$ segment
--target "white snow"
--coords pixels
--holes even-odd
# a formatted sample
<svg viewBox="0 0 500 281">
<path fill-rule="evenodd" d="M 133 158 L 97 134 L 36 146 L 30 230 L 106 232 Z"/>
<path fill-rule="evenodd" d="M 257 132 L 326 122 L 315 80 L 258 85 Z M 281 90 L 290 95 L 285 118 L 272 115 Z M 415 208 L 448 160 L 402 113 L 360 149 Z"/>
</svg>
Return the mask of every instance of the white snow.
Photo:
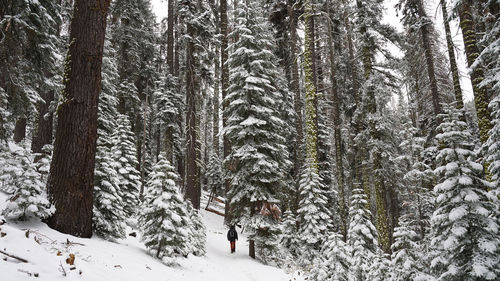
<svg viewBox="0 0 500 281">
<path fill-rule="evenodd" d="M 178 266 L 169 267 L 147 253 L 139 238 L 129 236 L 124 240 L 113 243 L 97 237 L 85 239 L 63 234 L 49 228 L 46 224 L 36 221 L 17 223 L 10 221 L 0 227 L 0 232 L 6 233 L 5 237 L 0 237 L 0 251 L 21 257 L 30 262 L 22 263 L 0 253 L 0 280 L 10 281 L 23 280 L 89 280 L 96 281 L 100 280 L 113 281 L 139 280 L 214 281 L 236 280 L 241 281 L 286 281 L 291 280 L 302 281 L 302 276 L 287 274 L 282 270 L 275 267 L 265 265 L 248 257 L 248 244 L 244 235 L 239 233 L 240 239 L 237 243 L 237 250 L 235 254 L 231 254 L 226 236 L 227 229 L 223 226 L 223 217 L 202 210 L 203 220 L 207 228 L 207 253 L 205 257 L 197 257 L 190 255 L 187 259 L 181 258 L 177 259 Z M 7 195 L 0 191 L 0 209 L 5 208 Z M 65 261 L 71 253 L 75 255 L 74 270 Z M 28 275 L 38 273 L 38 278 Z M 67 239 L 74 244 L 67 245 Z M 63 277 L 63 268 L 67 276 Z M 26 230 L 30 231 L 27 239 Z M 61 256 L 56 255 L 61 250 Z M 127 233 L 131 232 L 130 228 Z"/>
</svg>

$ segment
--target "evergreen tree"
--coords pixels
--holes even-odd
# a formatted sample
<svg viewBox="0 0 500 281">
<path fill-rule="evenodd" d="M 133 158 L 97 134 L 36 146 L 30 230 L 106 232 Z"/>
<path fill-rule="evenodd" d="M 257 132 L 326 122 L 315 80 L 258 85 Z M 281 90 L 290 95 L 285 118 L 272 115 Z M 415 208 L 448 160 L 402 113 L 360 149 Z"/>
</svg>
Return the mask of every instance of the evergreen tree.
<svg viewBox="0 0 500 281">
<path fill-rule="evenodd" d="M 8 199 L 8 203 L 2 213 L 6 218 L 20 220 L 25 220 L 31 217 L 48 218 L 54 211 L 54 207 L 49 203 L 45 189 L 45 183 L 42 176 L 39 171 L 38 173 L 34 157 L 25 143 L 22 147 L 16 147 L 12 154 L 12 166 L 6 168 L 10 175 L 10 184 L 12 185 L 13 193 Z"/>
<path fill-rule="evenodd" d="M 153 170 L 149 175 L 145 187 L 144 199 L 141 205 L 141 211 L 139 219 L 139 227 L 142 231 L 142 240 L 145 244 L 147 248 L 159 258 L 165 257 L 170 258 L 179 255 L 187 256 L 190 252 L 190 214 L 185 202 L 180 194 L 176 185 L 177 175 L 174 169 L 164 157 L 160 154 L 158 162 L 154 165 Z"/>
<path fill-rule="evenodd" d="M 281 224 L 282 229 L 281 230 L 282 236 L 281 234 L 281 239 L 280 244 L 282 248 L 286 250 L 285 256 L 291 256 L 285 260 L 293 262 L 296 258 L 300 256 L 300 245 L 301 247 L 299 236 L 297 232 L 297 224 L 295 215 L 289 210 L 286 210 L 283 215 L 283 220 Z"/>
<path fill-rule="evenodd" d="M 325 239 L 324 235 L 329 227 L 330 213 L 326 207 L 328 202 L 323 190 L 319 175 L 315 173 L 314 169 L 310 167 L 307 163 L 299 183 L 300 197 L 299 209 L 297 210 L 299 221 L 299 227 L 298 231 L 302 247 L 302 258 L 304 263 L 308 264 L 321 248 L 321 244 Z"/>
<path fill-rule="evenodd" d="M 204 256 L 206 252 L 206 229 L 202 221 L 202 218 L 198 210 L 194 209 L 189 201 L 186 204 L 188 208 L 190 217 L 190 241 L 191 253 L 196 256 Z"/>
<path fill-rule="evenodd" d="M 220 159 L 217 154 L 213 153 L 210 158 L 210 160 L 207 166 L 206 176 L 207 178 L 206 190 L 210 192 L 214 196 L 220 196 L 224 194 L 223 185 L 222 164 Z"/>
<path fill-rule="evenodd" d="M 118 194 L 122 198 L 124 206 L 123 207 L 126 217 L 129 218 L 135 214 L 138 201 L 140 182 L 140 175 L 136 168 L 138 165 L 137 158 L 137 153 L 135 147 L 135 142 L 133 133 L 131 131 L 130 123 L 127 116 L 121 114 L 117 116 L 116 125 L 116 130 L 112 137 L 113 146 L 111 150 L 112 156 L 115 162 L 114 166 L 118 174 L 119 186 Z"/>
<path fill-rule="evenodd" d="M 367 280 L 376 281 L 385 281 L 389 279 L 390 275 L 390 257 L 386 254 L 380 249 L 379 249 L 376 254 L 372 262 L 372 264 L 369 271 Z"/>
<path fill-rule="evenodd" d="M 372 223 L 371 215 L 367 208 L 367 203 L 366 196 L 362 189 L 357 188 L 352 191 L 351 204 L 349 212 L 350 222 L 348 230 L 348 236 L 347 243 L 350 249 L 350 255 L 351 261 L 349 269 L 349 281 L 356 281 L 369 280 L 369 272 L 374 260 L 378 248 L 377 233 L 375 227 Z"/>
<path fill-rule="evenodd" d="M 341 234 L 334 232 L 332 232 L 326 240 L 321 251 L 321 261 L 314 270 L 313 280 L 324 281 L 348 281 L 348 269 L 350 265 L 350 258 L 348 254 L 348 250 Z"/>
<path fill-rule="evenodd" d="M 433 273 L 438 280 L 497 280 L 500 275 L 500 269 L 498 261 L 500 257 L 500 243 L 498 221 L 498 200 L 492 193 L 487 191 L 488 185 L 482 178 L 483 166 L 473 161 L 476 156 L 472 150 L 473 146 L 470 142 L 471 136 L 467 130 L 465 122 L 459 120 L 462 112 L 449 105 L 441 116 L 442 123 L 438 127 L 440 133 L 436 136 L 441 146 L 437 159 L 440 165 L 434 170 L 439 177 L 439 182 L 434 188 L 437 207 L 431 219 L 432 227 L 432 239 L 431 244 L 436 250 L 436 254 L 431 264 Z"/>
<path fill-rule="evenodd" d="M 261 6 L 254 1 L 246 3 L 239 3 L 236 13 L 236 23 L 231 36 L 236 41 L 230 46 L 231 55 L 228 62 L 230 69 L 230 86 L 224 102 L 228 105 L 224 110 L 224 114 L 227 118 L 227 123 L 223 133 L 231 140 L 232 150 L 231 155 L 223 161 L 230 167 L 231 189 L 228 194 L 232 215 L 235 220 L 242 220 L 246 217 L 261 216 L 258 212 L 268 203 L 277 203 L 277 191 L 282 188 L 286 168 L 289 163 L 285 142 L 282 132 L 283 122 L 278 111 L 281 99 L 280 93 L 276 86 L 280 72 L 274 63 L 276 59 L 272 51 L 274 47 L 272 37 Z M 261 226 L 265 228 L 272 223 L 266 218 L 251 218 L 250 226 L 255 227 Z M 258 229 L 250 229 L 252 234 L 268 236 Z M 268 232 L 273 232 L 276 227 L 270 227 Z M 253 244 L 253 235 L 250 239 L 251 248 Z"/>
<path fill-rule="evenodd" d="M 492 122 L 493 128 L 489 132 L 489 138 L 486 144 L 488 151 L 488 156 L 487 161 L 491 162 L 490 163 L 489 170 L 492 176 L 495 191 L 497 196 L 500 196 L 500 142 L 499 144 L 500 136 L 500 95 L 499 95 L 491 101 L 489 106 L 492 113 Z"/>
</svg>

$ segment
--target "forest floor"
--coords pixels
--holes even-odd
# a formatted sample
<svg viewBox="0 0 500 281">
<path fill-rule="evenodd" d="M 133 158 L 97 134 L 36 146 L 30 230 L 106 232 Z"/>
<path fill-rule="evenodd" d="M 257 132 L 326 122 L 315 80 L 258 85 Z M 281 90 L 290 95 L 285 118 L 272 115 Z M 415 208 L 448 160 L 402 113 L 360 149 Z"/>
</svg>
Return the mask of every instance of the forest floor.
<svg viewBox="0 0 500 281">
<path fill-rule="evenodd" d="M 125 239 L 114 242 L 110 242 L 97 237 L 89 239 L 79 238 L 61 233 L 51 229 L 45 224 L 37 220 L 19 223 L 8 221 L 2 225 L 3 219 L 0 215 L 0 265 L 0 281 L 30 280 L 88 280 L 97 281 L 101 280 L 112 281 L 136 280 L 209 281 L 268 281 L 302 281 L 302 277 L 295 274 L 288 274 L 278 268 L 265 265 L 258 261 L 251 259 L 248 255 L 248 243 L 244 235 L 240 235 L 236 253 L 231 254 L 226 236 L 227 229 L 223 225 L 223 217 L 206 211 L 201 211 L 203 220 L 207 229 L 207 254 L 203 257 L 196 257 L 191 255 L 187 258 L 179 258 L 175 260 L 177 264 L 169 267 L 146 252 L 145 246 L 140 242 L 140 238 L 129 236 Z M 8 196 L 0 191 L 0 211 L 5 206 L 5 202 Z M 74 264 L 70 265 L 65 261 L 74 254 Z M 22 262 L 16 258 L 24 259 L 28 262 Z M 127 233 L 133 232 L 129 229 Z"/>
</svg>

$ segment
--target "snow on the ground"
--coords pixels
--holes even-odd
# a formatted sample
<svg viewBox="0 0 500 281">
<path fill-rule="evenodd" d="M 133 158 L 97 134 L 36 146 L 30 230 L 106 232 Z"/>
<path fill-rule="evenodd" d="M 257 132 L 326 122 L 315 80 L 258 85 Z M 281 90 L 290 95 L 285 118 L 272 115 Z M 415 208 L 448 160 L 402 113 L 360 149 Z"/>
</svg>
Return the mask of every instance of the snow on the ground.
<svg viewBox="0 0 500 281">
<path fill-rule="evenodd" d="M 0 253 L 0 281 L 30 280 L 89 280 L 96 281 L 100 280 L 113 281 L 135 280 L 216 281 L 234 280 L 243 281 L 279 281 L 302 280 L 294 276 L 286 274 L 283 270 L 273 267 L 264 265 L 248 256 L 248 244 L 244 235 L 240 235 L 236 253 L 231 254 L 226 236 L 227 229 L 223 226 L 223 218 L 213 213 L 202 211 L 203 220 L 207 228 L 207 253 L 205 257 L 196 257 L 191 255 L 187 258 L 177 258 L 178 265 L 169 267 L 147 253 L 139 238 L 129 236 L 125 239 L 115 243 L 96 237 L 85 239 L 63 234 L 51 229 L 45 224 L 39 221 L 17 223 L 10 221 L 0 226 L 0 251 L 28 260 L 26 264 Z M 5 205 L 7 195 L 0 191 L 0 211 Z M 70 253 L 75 255 L 74 267 L 65 262 Z"/>
</svg>

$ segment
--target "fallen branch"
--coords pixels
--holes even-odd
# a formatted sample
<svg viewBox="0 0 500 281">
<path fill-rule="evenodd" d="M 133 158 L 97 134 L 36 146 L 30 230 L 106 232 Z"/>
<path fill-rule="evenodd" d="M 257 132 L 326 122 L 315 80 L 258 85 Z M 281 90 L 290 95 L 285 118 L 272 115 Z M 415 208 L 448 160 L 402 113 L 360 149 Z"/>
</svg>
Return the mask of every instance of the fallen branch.
<svg viewBox="0 0 500 281">
<path fill-rule="evenodd" d="M 216 214 L 224 217 L 225 216 L 224 213 L 218 211 L 210 208 L 205 208 L 205 210 Z"/>
<path fill-rule="evenodd" d="M 73 245 L 78 245 L 85 246 L 84 244 L 75 242 L 69 241 L 69 239 L 67 239 L 66 243 L 62 243 L 65 244 L 68 246 Z"/>
<path fill-rule="evenodd" d="M 24 263 L 29 263 L 28 260 L 27 260 L 23 258 L 18 257 L 14 255 L 7 253 L 1 250 L 0 249 L 0 253 L 12 258 L 16 259 Z"/>
</svg>

